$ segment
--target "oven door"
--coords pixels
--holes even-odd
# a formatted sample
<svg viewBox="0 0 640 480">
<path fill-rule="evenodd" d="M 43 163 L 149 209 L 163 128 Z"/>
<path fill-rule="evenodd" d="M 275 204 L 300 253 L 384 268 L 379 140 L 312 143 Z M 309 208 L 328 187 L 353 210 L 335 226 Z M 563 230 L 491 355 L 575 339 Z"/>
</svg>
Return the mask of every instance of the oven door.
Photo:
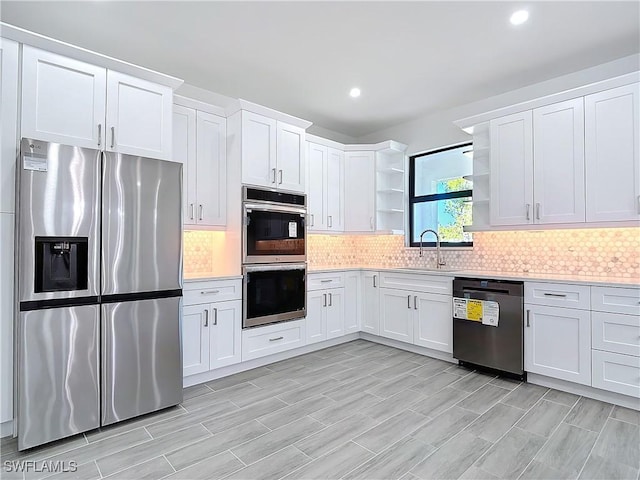
<svg viewBox="0 0 640 480">
<path fill-rule="evenodd" d="M 306 317 L 306 264 L 301 264 L 259 265 L 247 266 L 243 267 L 243 328 L 246 328 Z"/>
<path fill-rule="evenodd" d="M 306 262 L 306 225 L 305 221 L 306 211 L 305 207 L 286 206 L 264 203 L 243 203 L 243 263 Z"/>
</svg>

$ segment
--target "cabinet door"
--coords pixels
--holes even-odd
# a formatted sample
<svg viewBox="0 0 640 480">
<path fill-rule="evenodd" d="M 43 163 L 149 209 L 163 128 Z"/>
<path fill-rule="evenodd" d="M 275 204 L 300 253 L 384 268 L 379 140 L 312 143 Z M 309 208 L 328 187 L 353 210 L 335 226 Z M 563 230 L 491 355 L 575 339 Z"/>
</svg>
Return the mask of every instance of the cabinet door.
<svg viewBox="0 0 640 480">
<path fill-rule="evenodd" d="M 18 85 L 19 73 L 19 62 L 18 43 L 0 37 L 0 103 L 2 107 L 0 113 L 0 213 L 15 213 L 15 185 L 16 161 L 18 154 L 18 101 L 19 89 Z"/>
<path fill-rule="evenodd" d="M 197 203 L 196 213 L 197 217 L 197 223 L 201 225 L 221 226 L 226 225 L 226 119 L 212 114 L 197 111 L 197 177 L 196 181 Z"/>
<path fill-rule="evenodd" d="M 585 222 L 585 178 L 584 155 L 584 116 L 583 99 L 579 98 L 535 109 L 533 112 L 534 150 L 534 223 L 543 224 Z"/>
<path fill-rule="evenodd" d="M 386 337 L 410 343 L 413 343 L 413 334 L 414 328 L 413 323 L 414 317 L 413 300 L 414 296 L 407 291 L 383 288 L 380 288 L 380 335 Z"/>
<path fill-rule="evenodd" d="M 143 80 L 127 75 L 109 70 L 107 74 L 107 106 L 106 121 L 107 127 L 106 150 L 132 155 L 169 160 L 173 151 L 171 145 L 172 135 L 172 103 L 173 93 L 171 88 Z"/>
<path fill-rule="evenodd" d="M 82 147 L 99 148 L 106 142 L 105 113 L 106 70 L 102 68 L 24 45 L 23 50 L 22 105 L 21 136 Z"/>
<path fill-rule="evenodd" d="M 334 148 L 328 148 L 326 167 L 326 222 L 329 231 L 344 231 L 344 204 L 344 153 Z"/>
<path fill-rule="evenodd" d="M 220 368 L 221 367 L 238 363 L 241 361 L 241 347 L 242 301 L 240 300 L 225 302 L 219 302 L 211 305 L 210 334 L 210 369 Z"/>
<path fill-rule="evenodd" d="M 242 183 L 247 184 L 275 188 L 277 184 L 276 149 L 276 120 L 249 112 L 242 111 Z"/>
<path fill-rule="evenodd" d="M 325 169 L 327 157 L 327 147 L 313 143 L 308 142 L 307 163 L 307 173 L 308 231 L 323 231 L 326 227 L 325 222 L 326 218 L 325 209 L 326 182 Z"/>
<path fill-rule="evenodd" d="M 345 231 L 375 231 L 375 171 L 374 152 L 346 152 L 344 164 L 345 192 L 344 223 Z"/>
<path fill-rule="evenodd" d="M 329 339 L 345 335 L 345 314 L 345 303 L 344 299 L 345 293 L 345 288 L 339 288 L 337 289 L 331 289 L 327 291 L 328 297 L 328 301 L 326 311 L 326 320 L 327 338 Z"/>
<path fill-rule="evenodd" d="M 490 152 L 490 225 L 512 225 L 533 223 L 533 157 L 532 134 L 532 111 L 527 111 L 492 120 L 490 126 L 491 147 Z"/>
<path fill-rule="evenodd" d="M 0 423 L 13 420 L 13 373 L 14 359 L 13 352 L 14 287 L 14 225 L 15 219 L 14 214 L 0 213 Z"/>
<path fill-rule="evenodd" d="M 413 305 L 416 310 L 416 317 L 414 335 L 414 344 L 449 353 L 453 352 L 452 344 L 453 330 L 453 324 L 452 301 L 450 296 L 444 295 L 422 293 L 415 296 Z"/>
<path fill-rule="evenodd" d="M 306 326 L 306 332 L 307 344 L 319 342 L 327 339 L 326 311 L 328 294 L 325 290 L 309 291 L 307 297 L 307 313 L 305 322 Z"/>
<path fill-rule="evenodd" d="M 290 125 L 281 122 L 277 122 L 277 157 L 278 181 L 277 188 L 289 191 L 293 191 L 303 193 L 305 192 L 305 133 L 304 129 Z"/>
<path fill-rule="evenodd" d="M 196 223 L 195 209 L 196 207 L 196 188 L 197 170 L 196 161 L 196 110 L 177 105 L 174 105 L 173 116 L 173 140 L 172 145 L 173 153 L 172 160 L 183 164 L 183 223 L 186 225 L 192 225 Z"/>
<path fill-rule="evenodd" d="M 345 326 L 345 334 L 355 333 L 360 330 L 361 306 L 361 273 L 357 271 L 353 272 L 345 272 L 345 302 L 344 314 L 345 318 L 344 322 Z"/>
<path fill-rule="evenodd" d="M 591 337 L 590 312 L 585 310 L 570 309 L 558 307 L 551 307 L 527 304 L 524 334 L 525 368 L 527 372 L 535 373 L 591 386 Z"/>
<path fill-rule="evenodd" d="M 362 301 L 362 315 L 361 319 L 362 325 L 362 331 L 375 335 L 379 335 L 380 331 L 379 318 L 379 273 L 366 272 L 363 274 Z"/>
<path fill-rule="evenodd" d="M 639 220 L 640 216 L 640 84 L 636 83 L 591 95 L 585 97 L 585 137 L 587 222 Z"/>
<path fill-rule="evenodd" d="M 207 371 L 209 370 L 209 349 L 210 345 L 209 334 L 210 306 L 207 304 L 203 305 L 183 306 L 182 331 L 182 346 L 183 368 L 183 375 L 187 376 Z"/>
</svg>

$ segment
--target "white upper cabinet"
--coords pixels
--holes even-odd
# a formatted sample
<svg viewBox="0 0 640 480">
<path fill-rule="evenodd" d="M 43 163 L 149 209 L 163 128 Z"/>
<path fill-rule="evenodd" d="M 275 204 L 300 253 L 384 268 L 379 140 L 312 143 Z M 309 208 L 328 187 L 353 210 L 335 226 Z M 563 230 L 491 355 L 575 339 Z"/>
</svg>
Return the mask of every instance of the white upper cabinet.
<svg viewBox="0 0 640 480">
<path fill-rule="evenodd" d="M 585 222 L 585 177 L 584 154 L 584 117 L 583 98 L 578 98 L 533 110 L 533 160 L 534 224 Z"/>
<path fill-rule="evenodd" d="M 276 164 L 278 172 L 277 179 L 277 188 L 290 191 L 304 192 L 305 188 L 305 164 L 304 160 L 305 142 L 305 133 L 304 129 L 278 121 L 277 124 Z"/>
<path fill-rule="evenodd" d="M 106 148 L 111 151 L 133 155 L 170 160 L 172 151 L 171 147 L 172 131 L 172 88 L 159 85 L 127 75 L 109 70 L 107 74 L 107 110 L 106 121 L 107 129 Z"/>
<path fill-rule="evenodd" d="M 197 181 L 196 148 L 196 110 L 179 105 L 174 105 L 173 118 L 173 140 L 172 144 L 173 152 L 173 160 L 183 164 L 183 224 L 188 225 L 195 224 L 196 187 Z"/>
<path fill-rule="evenodd" d="M 242 111 L 242 183 L 297 192 L 304 192 L 305 186 L 304 152 L 305 148 L 305 133 L 304 129 L 262 115 L 247 111 Z"/>
<path fill-rule="evenodd" d="M 174 105 L 173 120 L 173 160 L 183 163 L 183 221 L 184 225 L 222 226 L 226 225 L 226 118 L 180 105 Z"/>
<path fill-rule="evenodd" d="M 168 87 L 24 45 L 23 49 L 22 136 L 82 147 L 94 148 L 160 159 L 170 159 L 172 151 L 172 89 Z"/>
<path fill-rule="evenodd" d="M 203 225 L 221 226 L 226 224 L 226 119 L 209 113 L 197 111 L 197 140 L 196 145 L 197 157 L 196 168 L 197 174 L 196 183 L 197 205 L 197 223 Z"/>
<path fill-rule="evenodd" d="M 532 222 L 533 184 L 532 115 L 531 111 L 527 111 L 492 120 L 490 124 L 491 147 L 490 158 L 491 167 L 490 184 L 490 221 L 492 225 L 505 225 L 526 224 Z"/>
<path fill-rule="evenodd" d="M 639 220 L 640 215 L 640 85 L 636 83 L 590 95 L 585 97 L 585 148 L 587 189 L 586 194 L 586 221 L 591 222 Z"/>
<path fill-rule="evenodd" d="M 371 151 L 353 152 L 345 152 L 344 169 L 344 183 L 349 186 L 345 190 L 345 198 L 344 227 L 345 231 L 356 232 L 368 232 L 375 231 L 375 152 Z"/>
<path fill-rule="evenodd" d="M 25 137 L 89 148 L 103 148 L 106 136 L 105 118 L 106 112 L 106 85 L 107 73 L 106 69 L 37 49 L 24 45 L 23 51 L 22 102 L 22 117 L 21 136 Z"/>
<path fill-rule="evenodd" d="M 307 191 L 309 222 L 309 231 L 344 231 L 343 221 L 344 211 L 344 152 L 337 149 L 314 143 L 308 142 L 306 167 L 307 175 Z"/>
<path fill-rule="evenodd" d="M 308 147 L 307 156 L 307 198 L 308 220 L 308 231 L 322 231 L 326 229 L 326 193 L 325 170 L 327 162 L 327 147 L 310 142 L 307 142 Z"/>
</svg>

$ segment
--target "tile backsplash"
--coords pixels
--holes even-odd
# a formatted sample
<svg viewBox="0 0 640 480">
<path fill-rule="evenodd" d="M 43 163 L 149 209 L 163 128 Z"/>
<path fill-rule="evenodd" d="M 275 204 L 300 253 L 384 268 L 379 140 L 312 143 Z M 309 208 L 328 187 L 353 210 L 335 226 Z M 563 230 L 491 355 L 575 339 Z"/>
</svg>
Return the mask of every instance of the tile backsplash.
<svg viewBox="0 0 640 480">
<path fill-rule="evenodd" d="M 608 229 L 584 229 L 529 231 L 475 232 L 473 249 L 443 249 L 443 256 L 448 267 L 454 268 L 522 273 L 538 273 L 640 278 L 640 228 L 612 228 Z M 311 269 L 350 267 L 371 267 L 375 268 L 424 266 L 430 267 L 435 265 L 435 249 L 426 249 L 423 258 L 418 257 L 418 248 L 408 248 L 404 246 L 404 237 L 400 235 L 330 235 L 308 234 L 308 264 Z M 216 266 L 225 256 L 225 232 L 215 231 L 186 231 L 184 235 L 184 272 L 186 278 L 212 275 L 217 271 Z"/>
</svg>

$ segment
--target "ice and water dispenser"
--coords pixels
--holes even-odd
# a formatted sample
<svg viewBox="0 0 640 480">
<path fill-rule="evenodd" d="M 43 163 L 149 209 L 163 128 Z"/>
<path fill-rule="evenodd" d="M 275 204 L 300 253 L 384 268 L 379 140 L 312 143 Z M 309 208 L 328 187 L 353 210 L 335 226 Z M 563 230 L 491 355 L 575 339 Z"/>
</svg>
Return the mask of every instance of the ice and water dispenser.
<svg viewBox="0 0 640 480">
<path fill-rule="evenodd" d="M 40 237 L 36 236 L 35 241 L 35 293 L 80 290 L 87 290 L 88 278 L 88 237 Z"/>
</svg>

